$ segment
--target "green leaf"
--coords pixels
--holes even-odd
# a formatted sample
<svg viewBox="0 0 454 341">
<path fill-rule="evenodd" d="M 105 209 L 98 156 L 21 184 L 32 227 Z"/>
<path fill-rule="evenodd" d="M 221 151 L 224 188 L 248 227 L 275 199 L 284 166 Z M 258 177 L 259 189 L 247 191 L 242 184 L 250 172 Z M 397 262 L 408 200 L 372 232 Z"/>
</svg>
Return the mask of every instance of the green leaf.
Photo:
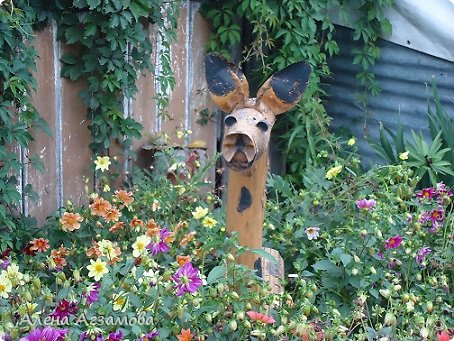
<svg viewBox="0 0 454 341">
<path fill-rule="evenodd" d="M 263 258 L 267 259 L 273 263 L 277 264 L 277 261 L 275 257 L 271 254 L 263 249 L 259 248 L 255 249 L 252 249 L 249 251 L 258 255 Z"/>
<path fill-rule="evenodd" d="M 351 255 L 347 254 L 346 255 L 345 253 L 340 255 L 340 259 L 344 266 L 345 267 L 352 261 L 353 257 Z"/>
<path fill-rule="evenodd" d="M 87 5 L 88 5 L 90 10 L 92 10 L 96 8 L 96 7 L 100 5 L 101 1 L 102 0 L 87 0 Z"/>
<path fill-rule="evenodd" d="M 207 277 L 207 284 L 209 285 L 214 283 L 219 279 L 225 276 L 226 272 L 226 267 L 224 266 L 215 266 L 210 272 Z"/>
</svg>

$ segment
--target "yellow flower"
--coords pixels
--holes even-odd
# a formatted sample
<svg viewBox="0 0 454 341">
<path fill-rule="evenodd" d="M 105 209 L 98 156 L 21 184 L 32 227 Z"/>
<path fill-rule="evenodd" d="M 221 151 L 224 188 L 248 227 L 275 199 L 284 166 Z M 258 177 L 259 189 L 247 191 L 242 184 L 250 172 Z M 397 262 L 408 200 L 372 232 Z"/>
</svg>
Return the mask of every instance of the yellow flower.
<svg viewBox="0 0 454 341">
<path fill-rule="evenodd" d="M 353 146 L 356 142 L 356 139 L 352 137 L 352 138 L 349 139 L 347 143 L 349 146 Z"/>
<path fill-rule="evenodd" d="M 108 155 L 103 157 L 99 156 L 98 155 L 97 160 L 94 161 L 95 165 L 96 165 L 95 170 L 101 170 L 101 172 L 103 172 L 107 170 L 109 170 L 109 166 L 111 163 Z"/>
<path fill-rule="evenodd" d="M 86 267 L 89 271 L 88 275 L 89 277 L 93 277 L 95 281 L 99 281 L 103 276 L 104 274 L 108 273 L 107 264 L 98 258 L 95 262 L 95 260 L 91 259 L 90 262 L 91 264 Z"/>
<path fill-rule="evenodd" d="M 202 222 L 202 224 L 203 226 L 211 229 L 212 228 L 217 224 L 217 221 L 214 219 L 210 217 L 205 217 Z"/>
<path fill-rule="evenodd" d="M 110 260 L 111 259 L 115 256 L 115 247 L 111 241 L 104 239 L 98 242 L 98 244 L 99 249 L 102 253 L 105 256 Z"/>
<path fill-rule="evenodd" d="M 133 250 L 133 252 L 132 253 L 134 257 L 138 257 L 147 250 L 146 249 L 146 248 L 151 241 L 151 239 L 149 236 L 145 235 L 140 235 L 142 236 L 138 236 L 132 246 Z"/>
<path fill-rule="evenodd" d="M 128 301 L 127 296 L 125 292 L 120 292 L 119 294 L 115 294 L 113 297 L 113 310 L 116 311 L 120 311 L 120 309 L 123 313 L 125 311 L 128 305 Z"/>
<path fill-rule="evenodd" d="M 207 215 L 209 210 L 207 209 L 209 208 L 204 208 L 200 206 L 198 206 L 192 214 L 195 219 L 201 219 Z"/>
<path fill-rule="evenodd" d="M 405 152 L 403 152 L 399 154 L 399 159 L 402 160 L 408 160 L 408 158 L 409 152 L 407 151 Z"/>
<path fill-rule="evenodd" d="M 337 176 L 341 171 L 343 167 L 344 166 L 341 165 L 334 167 L 328 170 L 326 174 L 326 178 L 329 180 L 333 179 L 332 178 Z"/>
<path fill-rule="evenodd" d="M 8 298 L 8 293 L 11 292 L 12 288 L 12 284 L 10 280 L 7 276 L 5 272 L 3 272 L 0 276 L 0 297 L 7 298 Z"/>
<path fill-rule="evenodd" d="M 6 270 L 6 275 L 10 281 L 19 283 L 23 278 L 25 276 L 19 271 L 19 267 L 15 264 L 13 263 L 9 265 Z"/>
</svg>

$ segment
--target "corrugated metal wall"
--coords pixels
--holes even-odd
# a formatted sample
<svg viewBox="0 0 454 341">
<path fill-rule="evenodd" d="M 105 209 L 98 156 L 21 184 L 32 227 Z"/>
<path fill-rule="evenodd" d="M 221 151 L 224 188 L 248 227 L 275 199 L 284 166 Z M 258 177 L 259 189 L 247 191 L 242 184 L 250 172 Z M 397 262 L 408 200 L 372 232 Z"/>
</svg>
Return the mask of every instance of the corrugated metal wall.
<svg viewBox="0 0 454 341">
<path fill-rule="evenodd" d="M 25 164 L 22 169 L 21 184 L 22 188 L 28 183 L 32 184 L 41 199 L 36 203 L 30 202 L 25 197 L 23 201 L 23 212 L 37 218 L 40 223 L 67 200 L 77 204 L 88 203 L 84 187 L 85 179 L 89 179 L 87 185 L 93 184 L 93 175 L 87 170 L 92 155 L 88 145 L 90 141 L 90 133 L 87 128 L 86 109 L 77 95 L 83 87 L 83 82 L 72 82 L 60 77 L 60 66 L 59 59 L 69 47 L 60 44 L 56 37 L 56 29 L 55 25 L 37 34 L 35 42 L 38 54 L 36 78 L 38 85 L 32 100 L 41 115 L 48 123 L 53 132 L 51 138 L 40 131 L 35 134 L 36 141 L 31 144 L 29 153 L 36 153 L 41 156 L 46 170 L 43 174 Z M 179 145 L 202 139 L 206 144 L 208 157 L 215 153 L 217 135 L 216 126 L 212 123 L 202 126 L 196 123 L 200 111 L 206 108 L 213 111 L 214 107 L 206 90 L 203 67 L 204 47 L 210 32 L 208 25 L 198 13 L 199 3 L 187 0 L 182 2 L 177 33 L 177 42 L 171 46 L 172 63 L 176 84 L 170 96 L 170 104 L 168 108 L 170 119 L 165 119 L 157 115 L 157 105 L 155 100 L 156 86 L 153 75 L 141 76 L 138 82 L 139 91 L 133 100 L 124 100 L 124 115 L 132 117 L 141 123 L 144 127 L 142 139 L 134 142 L 133 149 L 141 157 L 142 146 L 150 142 L 150 136 L 157 132 L 166 132 L 170 138 L 170 143 Z M 193 133 L 188 141 L 177 140 L 175 132 L 182 129 L 191 129 Z M 157 64 L 156 53 L 159 53 L 159 42 L 155 33 L 151 29 L 150 38 L 154 43 L 153 64 Z M 28 151 L 19 151 L 24 155 Z"/>
<path fill-rule="evenodd" d="M 378 45 L 381 50 L 381 55 L 375 66 L 371 69 L 376 75 L 377 81 L 383 92 L 378 96 L 370 97 L 367 114 L 361 109 L 355 99 L 355 92 L 359 91 L 358 82 L 355 78 L 358 69 L 352 64 L 353 56 L 352 50 L 357 46 L 353 43 L 352 30 L 341 26 L 336 26 L 336 38 L 340 47 L 340 54 L 330 61 L 330 66 L 333 74 L 331 79 L 326 80 L 326 87 L 328 95 L 327 104 L 327 111 L 333 117 L 332 128 L 337 129 L 343 127 L 349 129 L 358 139 L 357 145 L 366 165 L 379 160 L 364 138 L 371 138 L 378 142 L 379 122 L 394 130 L 399 119 L 405 126 L 407 131 L 423 129 L 426 135 L 429 136 L 428 125 L 426 116 L 427 108 L 427 98 L 432 96 L 431 82 L 434 76 L 439 92 L 440 98 L 446 112 L 454 119 L 454 63 L 443 60 L 381 39 Z"/>
</svg>

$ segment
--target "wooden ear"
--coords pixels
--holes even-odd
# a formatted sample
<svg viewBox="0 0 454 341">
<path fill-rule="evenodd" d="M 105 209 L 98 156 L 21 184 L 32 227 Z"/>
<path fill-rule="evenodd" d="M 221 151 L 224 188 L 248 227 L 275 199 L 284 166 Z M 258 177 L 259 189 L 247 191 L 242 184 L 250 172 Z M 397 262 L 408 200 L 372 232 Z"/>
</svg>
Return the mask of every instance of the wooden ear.
<svg viewBox="0 0 454 341">
<path fill-rule="evenodd" d="M 300 100 L 303 95 L 304 91 L 307 86 L 311 71 L 311 66 L 307 63 L 302 61 L 290 65 L 273 75 L 262 85 L 257 94 L 257 102 L 262 102 L 276 115 L 281 114 L 291 109 Z"/>
<path fill-rule="evenodd" d="M 205 75 L 211 97 L 223 112 L 231 112 L 236 108 L 238 104 L 244 103 L 245 99 L 249 98 L 249 85 L 242 71 L 219 54 L 215 53 L 208 53 L 205 58 Z"/>
</svg>

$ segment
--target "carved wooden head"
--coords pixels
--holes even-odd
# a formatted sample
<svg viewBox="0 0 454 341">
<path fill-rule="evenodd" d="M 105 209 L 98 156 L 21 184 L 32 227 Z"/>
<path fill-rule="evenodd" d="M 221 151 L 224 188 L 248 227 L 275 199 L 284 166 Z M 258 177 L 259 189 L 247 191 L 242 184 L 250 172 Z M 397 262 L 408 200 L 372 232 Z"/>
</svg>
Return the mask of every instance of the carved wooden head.
<svg viewBox="0 0 454 341">
<path fill-rule="evenodd" d="M 249 98 L 249 84 L 242 71 L 219 54 L 211 53 L 205 57 L 205 74 L 210 94 L 214 101 L 224 112 L 228 113 L 224 121 L 225 126 L 222 147 L 222 154 L 227 166 L 234 171 L 243 172 L 250 170 L 258 159 L 267 151 L 271 130 L 275 122 L 275 117 L 291 109 L 300 100 L 307 85 L 311 70 L 310 65 L 302 61 L 292 64 L 271 76 L 259 89 L 256 98 Z"/>
</svg>

